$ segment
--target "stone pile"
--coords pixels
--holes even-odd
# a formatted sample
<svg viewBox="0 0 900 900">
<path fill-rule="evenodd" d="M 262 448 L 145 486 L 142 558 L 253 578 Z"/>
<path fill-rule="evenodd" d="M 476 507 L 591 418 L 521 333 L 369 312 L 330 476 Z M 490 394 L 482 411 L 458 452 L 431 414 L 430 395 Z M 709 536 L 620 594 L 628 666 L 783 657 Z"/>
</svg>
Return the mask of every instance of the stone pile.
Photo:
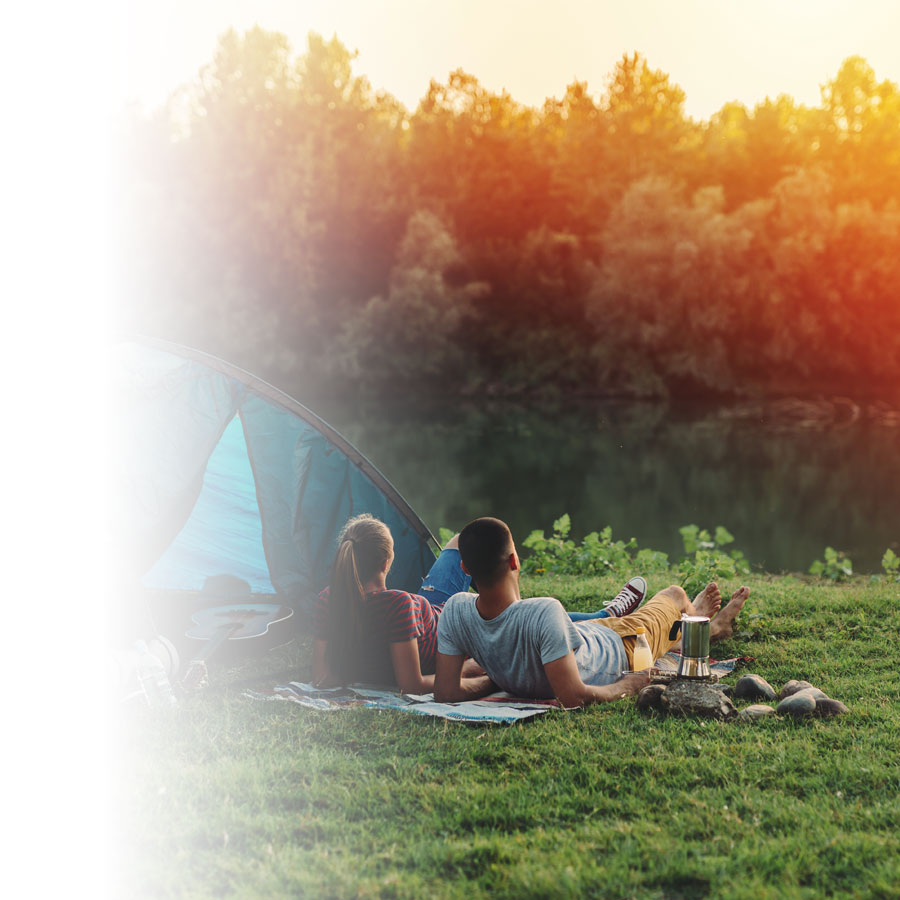
<svg viewBox="0 0 900 900">
<path fill-rule="evenodd" d="M 675 679 L 666 683 L 653 683 L 642 689 L 637 698 L 638 708 L 643 710 L 654 709 L 677 715 L 706 717 L 721 720 L 739 719 L 746 721 L 754 721 L 774 715 L 802 718 L 807 716 L 830 717 L 848 713 L 848 708 L 841 702 L 828 697 L 824 692 L 805 681 L 791 680 L 784 685 L 779 693 L 764 679 L 753 673 L 741 677 L 733 687 L 704 680 Z M 738 700 L 763 701 L 779 701 L 775 707 L 765 702 L 755 702 L 739 711 L 731 698 Z"/>
</svg>

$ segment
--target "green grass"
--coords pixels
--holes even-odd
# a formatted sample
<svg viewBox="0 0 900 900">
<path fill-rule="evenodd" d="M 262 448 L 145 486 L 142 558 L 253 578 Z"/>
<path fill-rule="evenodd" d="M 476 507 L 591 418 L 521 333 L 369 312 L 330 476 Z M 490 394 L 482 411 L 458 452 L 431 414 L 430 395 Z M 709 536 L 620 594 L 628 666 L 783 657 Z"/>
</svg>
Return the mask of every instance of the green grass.
<svg viewBox="0 0 900 900">
<path fill-rule="evenodd" d="M 388 711 L 315 712 L 283 702 L 262 703 L 241 697 L 244 686 L 309 677 L 309 646 L 295 642 L 252 664 L 216 673 L 211 689 L 170 711 L 123 709 L 117 770 L 118 897 L 623 898 L 899 898 L 900 878 L 900 587 L 860 580 L 839 586 L 804 579 L 749 577 L 753 594 L 738 622 L 738 635 L 714 654 L 755 656 L 751 668 L 778 688 L 789 678 L 805 678 L 848 705 L 851 714 L 838 720 L 768 720 L 753 724 L 670 719 L 637 712 L 633 699 L 570 713 L 554 711 L 517 726 L 476 727 Z M 570 608 L 589 609 L 619 587 L 606 579 L 547 577 L 523 582 L 523 593 L 556 595 Z"/>
</svg>

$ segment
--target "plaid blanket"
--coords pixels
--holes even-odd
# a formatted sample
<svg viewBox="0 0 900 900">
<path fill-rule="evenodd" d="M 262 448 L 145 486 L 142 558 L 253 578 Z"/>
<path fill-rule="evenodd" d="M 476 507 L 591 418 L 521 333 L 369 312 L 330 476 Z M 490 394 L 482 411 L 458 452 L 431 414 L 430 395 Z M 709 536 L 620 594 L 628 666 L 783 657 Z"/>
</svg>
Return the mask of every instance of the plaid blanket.
<svg viewBox="0 0 900 900">
<path fill-rule="evenodd" d="M 434 701 L 432 694 L 416 695 L 399 693 L 383 687 L 358 684 L 350 686 L 321 689 L 302 682 L 291 682 L 265 691 L 245 690 L 244 695 L 252 699 L 269 700 L 286 700 L 307 708 L 325 711 L 334 711 L 356 707 L 397 710 L 414 714 L 480 724 L 510 724 L 532 718 L 560 705 L 556 699 L 540 699 L 518 698 L 504 692 L 498 692 L 480 699 L 455 703 L 441 703 Z M 749 659 L 739 657 L 726 660 L 710 660 L 711 671 L 721 677 L 729 675 L 734 669 Z M 663 671 L 677 671 L 679 654 L 671 651 L 655 663 Z"/>
</svg>

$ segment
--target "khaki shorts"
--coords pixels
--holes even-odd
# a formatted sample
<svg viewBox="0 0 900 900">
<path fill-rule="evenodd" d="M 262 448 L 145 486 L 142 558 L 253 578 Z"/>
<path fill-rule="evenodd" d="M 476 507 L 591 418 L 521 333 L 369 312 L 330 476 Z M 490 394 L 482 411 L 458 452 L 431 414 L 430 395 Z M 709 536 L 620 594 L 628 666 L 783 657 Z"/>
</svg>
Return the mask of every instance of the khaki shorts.
<svg viewBox="0 0 900 900">
<path fill-rule="evenodd" d="M 593 621 L 616 632 L 623 640 L 630 670 L 633 666 L 633 651 L 635 643 L 635 630 L 637 626 L 643 626 L 653 654 L 654 662 L 661 657 L 678 642 L 678 635 L 673 641 L 668 638 L 675 622 L 681 621 L 681 612 L 673 599 L 664 592 L 659 592 L 633 613 L 619 618 L 611 617 Z"/>
</svg>

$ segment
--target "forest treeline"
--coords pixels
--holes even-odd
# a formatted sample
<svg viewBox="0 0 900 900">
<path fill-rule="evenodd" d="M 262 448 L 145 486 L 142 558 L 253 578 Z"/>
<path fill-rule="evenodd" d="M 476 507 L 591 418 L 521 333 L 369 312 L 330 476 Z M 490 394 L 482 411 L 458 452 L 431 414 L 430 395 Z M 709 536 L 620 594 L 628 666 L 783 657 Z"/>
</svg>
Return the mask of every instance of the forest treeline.
<svg viewBox="0 0 900 900">
<path fill-rule="evenodd" d="M 662 396 L 806 393 L 893 394 L 900 383 L 900 87 L 878 78 L 863 58 L 850 57 L 822 88 L 820 106 L 807 108 L 782 95 L 749 108 L 731 102 L 703 123 L 685 116 L 683 90 L 638 54 L 622 56 L 600 93 L 577 81 L 538 109 L 522 105 L 506 93 L 491 93 L 463 70 L 431 85 L 412 113 L 353 71 L 353 55 L 339 42 L 310 34 L 305 52 L 295 56 L 284 35 L 258 30 L 222 35 L 210 65 L 158 110 L 123 114 L 119 135 L 117 239 L 120 267 L 116 328 L 183 342 L 229 359 L 279 384 L 313 383 L 410 394 L 552 392 Z"/>
</svg>

